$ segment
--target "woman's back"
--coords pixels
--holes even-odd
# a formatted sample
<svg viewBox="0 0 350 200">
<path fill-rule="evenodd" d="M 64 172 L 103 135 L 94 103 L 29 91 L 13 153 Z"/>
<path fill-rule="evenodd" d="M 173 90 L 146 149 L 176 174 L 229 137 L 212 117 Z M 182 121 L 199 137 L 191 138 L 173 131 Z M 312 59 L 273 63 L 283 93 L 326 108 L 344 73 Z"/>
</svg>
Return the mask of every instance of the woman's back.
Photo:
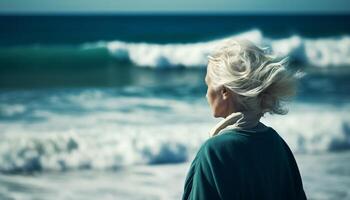
<svg viewBox="0 0 350 200">
<path fill-rule="evenodd" d="M 282 199 L 301 200 L 306 199 L 299 171 L 293 155 L 286 143 L 273 129 L 262 124 L 259 119 L 267 113 L 274 114 L 287 114 L 288 110 L 284 108 L 284 103 L 292 98 L 296 93 L 296 74 L 287 68 L 287 59 L 277 57 L 248 41 L 242 40 L 231 40 L 226 42 L 209 56 L 205 82 L 208 86 L 206 96 L 214 117 L 224 117 L 209 133 L 210 138 L 202 145 L 190 167 L 185 184 L 183 199 L 216 200 L 252 199 L 265 200 Z"/>
<path fill-rule="evenodd" d="M 207 140 L 201 147 L 191 165 L 190 170 L 186 178 L 183 199 L 257 199 L 261 200 L 266 199 L 306 199 L 299 171 L 293 155 L 287 145 L 274 129 L 259 123 L 257 129 L 252 129 L 248 131 L 240 130 L 224 130 L 218 135 Z"/>
</svg>

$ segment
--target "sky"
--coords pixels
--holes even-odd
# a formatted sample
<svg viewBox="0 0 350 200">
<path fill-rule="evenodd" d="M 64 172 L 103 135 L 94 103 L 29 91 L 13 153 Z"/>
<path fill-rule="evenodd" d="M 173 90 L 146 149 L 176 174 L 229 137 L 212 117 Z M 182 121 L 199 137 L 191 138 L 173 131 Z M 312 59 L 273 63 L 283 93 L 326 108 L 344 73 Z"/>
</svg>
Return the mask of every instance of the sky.
<svg viewBox="0 0 350 200">
<path fill-rule="evenodd" d="M 145 13 L 160 12 L 183 12 L 194 13 L 198 12 L 215 13 L 269 13 L 273 12 L 284 13 L 292 12 L 311 13 L 350 13 L 350 0 L 0 0 L 0 13 L 105 13 L 103 12 L 110 13 L 141 12 Z"/>
</svg>

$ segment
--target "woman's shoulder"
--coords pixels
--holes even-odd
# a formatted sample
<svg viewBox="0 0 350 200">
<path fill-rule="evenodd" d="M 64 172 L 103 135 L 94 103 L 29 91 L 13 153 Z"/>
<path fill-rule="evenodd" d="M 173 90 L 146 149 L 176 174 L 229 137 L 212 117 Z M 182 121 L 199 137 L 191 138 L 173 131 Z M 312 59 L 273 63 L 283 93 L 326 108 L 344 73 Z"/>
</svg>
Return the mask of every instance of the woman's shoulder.
<svg viewBox="0 0 350 200">
<path fill-rule="evenodd" d="M 260 142 L 263 140 L 267 141 L 275 139 L 279 140 L 281 139 L 278 133 L 272 128 L 267 126 L 263 129 L 247 130 L 240 130 L 228 129 L 220 131 L 219 134 L 212 137 L 206 140 L 201 146 L 199 152 L 220 152 L 221 154 L 226 152 L 233 153 L 240 150 L 242 148 L 249 148 L 249 145 L 254 145 L 255 142 L 259 140 Z"/>
<path fill-rule="evenodd" d="M 243 136 L 238 132 L 234 130 L 226 130 L 217 135 L 210 138 L 205 141 L 200 147 L 198 153 L 200 157 L 214 155 L 223 155 L 224 152 L 230 152 L 232 153 L 234 149 L 235 148 L 241 144 L 244 143 L 244 136 Z"/>
</svg>

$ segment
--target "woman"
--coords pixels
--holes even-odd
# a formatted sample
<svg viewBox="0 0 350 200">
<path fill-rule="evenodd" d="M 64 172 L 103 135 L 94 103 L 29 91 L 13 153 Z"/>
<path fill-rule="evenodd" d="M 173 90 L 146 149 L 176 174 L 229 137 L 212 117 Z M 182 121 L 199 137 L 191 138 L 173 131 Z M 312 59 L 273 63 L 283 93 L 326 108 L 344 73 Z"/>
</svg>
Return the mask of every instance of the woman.
<svg viewBox="0 0 350 200">
<path fill-rule="evenodd" d="M 297 164 L 288 146 L 273 128 L 266 126 L 258 120 L 267 112 L 274 114 L 286 114 L 287 110 L 282 107 L 282 102 L 289 99 L 295 95 L 295 74 L 285 69 L 286 59 L 278 60 L 261 49 L 247 41 L 239 41 L 231 40 L 211 55 L 209 59 L 205 81 L 208 87 L 206 97 L 212 109 L 214 117 L 220 117 L 224 118 L 209 134 L 210 138 L 202 145 L 192 163 L 185 182 L 183 200 L 191 199 L 206 200 L 217 200 L 255 199 L 260 200 L 289 199 L 302 200 L 306 198 Z"/>
</svg>

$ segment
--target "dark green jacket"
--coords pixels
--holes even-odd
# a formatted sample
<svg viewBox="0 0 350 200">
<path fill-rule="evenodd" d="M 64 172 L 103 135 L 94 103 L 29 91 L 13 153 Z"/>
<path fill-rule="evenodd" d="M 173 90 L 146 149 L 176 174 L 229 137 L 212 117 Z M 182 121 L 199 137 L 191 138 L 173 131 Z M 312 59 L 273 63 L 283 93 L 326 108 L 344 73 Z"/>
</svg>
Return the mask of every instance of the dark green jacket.
<svg viewBox="0 0 350 200">
<path fill-rule="evenodd" d="M 247 200 L 276 200 L 302 200 L 306 199 L 300 174 L 298 169 L 297 164 L 291 151 L 285 142 L 278 134 L 275 130 L 260 123 L 266 129 L 250 130 L 251 131 L 224 130 L 219 134 L 207 140 L 200 148 L 191 165 L 185 181 L 184 192 L 182 198 L 184 200 L 234 200 L 238 199 Z"/>
</svg>

